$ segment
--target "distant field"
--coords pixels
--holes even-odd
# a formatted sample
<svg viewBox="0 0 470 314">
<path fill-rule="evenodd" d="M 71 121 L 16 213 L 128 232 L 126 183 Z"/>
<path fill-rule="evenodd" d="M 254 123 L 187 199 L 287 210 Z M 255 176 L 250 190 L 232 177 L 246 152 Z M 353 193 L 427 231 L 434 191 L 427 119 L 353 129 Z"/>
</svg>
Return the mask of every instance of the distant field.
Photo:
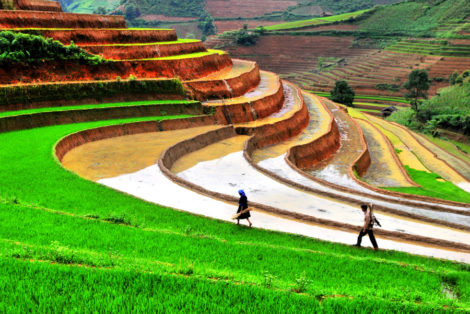
<svg viewBox="0 0 470 314">
<path fill-rule="evenodd" d="M 351 18 L 354 18 L 370 10 L 369 9 L 348 13 L 327 17 L 323 17 L 306 20 L 297 21 L 284 23 L 265 27 L 268 30 L 287 30 L 300 28 L 307 27 L 315 25 L 329 24 L 331 23 L 345 21 Z"/>
</svg>

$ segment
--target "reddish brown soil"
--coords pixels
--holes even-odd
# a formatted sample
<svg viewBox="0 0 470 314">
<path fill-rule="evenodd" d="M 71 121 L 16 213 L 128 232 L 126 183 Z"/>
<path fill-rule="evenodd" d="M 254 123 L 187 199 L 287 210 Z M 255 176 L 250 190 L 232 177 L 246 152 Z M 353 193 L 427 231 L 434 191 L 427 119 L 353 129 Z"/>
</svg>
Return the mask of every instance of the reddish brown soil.
<svg viewBox="0 0 470 314">
<path fill-rule="evenodd" d="M 255 28 L 259 26 L 268 26 L 278 24 L 283 22 L 281 21 L 273 21 L 251 20 L 237 20 L 235 21 L 216 21 L 215 23 L 217 28 L 217 32 L 220 33 L 224 33 L 222 32 L 233 30 L 237 30 L 243 28 L 243 25 L 246 24 L 248 25 L 248 28 Z"/>
<path fill-rule="evenodd" d="M 145 14 L 147 15 L 142 15 L 138 18 L 148 21 L 163 21 L 168 22 L 187 21 L 191 21 L 196 19 L 192 17 L 176 17 L 161 15 L 149 14 Z"/>
<path fill-rule="evenodd" d="M 318 61 L 318 57 L 323 56 L 341 57 L 354 56 L 366 54 L 369 50 L 359 49 L 347 49 L 352 43 L 353 37 L 334 37 L 320 36 L 316 37 L 310 36 L 262 36 L 255 46 L 243 47 L 224 47 L 233 57 L 252 60 L 258 62 L 260 68 L 284 75 L 295 73 L 299 74 L 311 72 L 316 69 Z M 295 80 L 295 78 L 287 77 L 291 80 Z"/>
<path fill-rule="evenodd" d="M 151 58 L 193 53 L 207 51 L 201 42 L 194 42 L 192 43 L 184 43 L 174 44 L 158 45 L 126 46 L 82 46 L 82 48 L 91 53 L 96 54 L 108 59 L 121 60 Z"/>
<path fill-rule="evenodd" d="M 340 135 L 338 127 L 332 113 L 326 107 L 322 101 L 322 105 L 329 114 L 331 121 L 328 131 L 317 139 L 309 143 L 292 147 L 288 152 L 287 159 L 297 167 L 301 169 L 309 168 L 329 158 L 337 151 L 340 146 Z"/>
<path fill-rule="evenodd" d="M 60 41 L 65 44 L 70 44 L 71 40 L 76 44 L 92 44 L 97 45 L 119 43 L 144 43 L 164 41 L 173 41 L 177 40 L 177 36 L 175 30 L 149 30 L 107 29 L 93 29 L 83 28 L 85 29 L 61 30 L 39 30 L 43 36 L 52 38 Z"/>
<path fill-rule="evenodd" d="M 140 78 L 173 77 L 179 77 L 185 80 L 200 78 L 222 69 L 232 64 L 229 55 L 222 55 L 214 54 L 196 58 L 168 60 L 138 61 L 127 62 L 114 62 L 97 66 L 91 66 L 60 62 L 50 62 L 32 66 L 19 65 L 14 68 L 0 68 L 0 84 L 13 84 L 21 82 L 25 83 L 34 82 L 51 82 L 104 79 L 114 79 L 118 76 L 125 78 L 132 74 Z"/>
<path fill-rule="evenodd" d="M 242 123 L 264 118 L 281 109 L 284 103 L 284 96 L 282 84 L 279 78 L 279 82 L 276 90 L 262 98 L 252 101 L 241 102 L 228 105 L 220 106 L 216 107 L 216 117 L 218 122 L 224 124 Z"/>
<path fill-rule="evenodd" d="M 360 94 L 385 95 L 403 96 L 403 91 L 377 90 L 376 84 L 391 84 L 401 85 L 406 81 L 410 72 L 415 69 L 427 69 L 431 78 L 439 77 L 446 78 L 455 70 L 462 71 L 470 68 L 470 58 L 451 58 L 435 56 L 426 56 L 368 49 L 352 48 L 352 37 L 302 36 L 285 36 L 267 36 L 261 37 L 257 45 L 248 47 L 235 47 L 228 45 L 228 41 L 210 38 L 205 44 L 209 47 L 227 45 L 224 49 L 230 52 L 235 57 L 257 61 L 262 69 L 273 71 L 307 89 L 323 91 L 330 91 L 337 80 L 346 80 Z M 318 67 L 318 57 L 334 57 L 339 62 L 328 68 L 323 68 L 321 72 Z M 439 88 L 443 87 L 447 83 L 439 83 L 434 81 L 431 86 L 430 95 L 434 94 Z M 323 63 L 335 62 L 323 59 Z"/>
<path fill-rule="evenodd" d="M 470 69 L 470 58 L 463 58 L 445 57 L 441 57 L 435 64 L 428 68 L 428 73 L 430 78 L 434 78 L 438 77 L 443 78 L 447 78 L 455 71 L 462 72 L 466 70 Z M 448 82 L 433 82 L 430 89 L 429 94 L 434 94 L 441 88 L 448 86 Z"/>
<path fill-rule="evenodd" d="M 17 0 L 17 5 L 19 9 L 24 10 L 43 11 L 58 12 L 62 12 L 62 9 L 60 3 L 55 1 L 30 0 Z"/>
<path fill-rule="evenodd" d="M 236 127 L 236 133 L 244 135 L 248 134 L 251 135 L 255 135 L 255 137 L 249 140 L 247 146 L 248 154 L 252 153 L 254 149 L 276 144 L 286 140 L 301 133 L 307 126 L 310 118 L 307 107 L 302 97 L 302 101 L 300 109 L 293 114 L 293 116 L 287 119 L 278 121 L 272 124 L 267 124 L 257 127 L 252 128 L 240 127 Z M 301 92 L 297 88 L 297 92 Z"/>
<path fill-rule="evenodd" d="M 192 99 L 196 99 L 202 101 L 209 99 L 220 99 L 224 98 L 237 97 L 256 87 L 260 81 L 260 72 L 257 64 L 253 63 L 251 68 L 245 72 L 232 78 L 214 78 L 207 80 L 197 80 L 184 82 L 185 89 L 188 91 Z M 227 85 L 232 89 L 228 91 Z"/>
<path fill-rule="evenodd" d="M 259 16 L 276 11 L 285 11 L 288 7 L 297 5 L 298 1 L 268 0 L 233 0 L 229 1 L 217 0 L 208 0 L 206 4 L 206 9 L 214 17 L 254 17 Z"/>
<path fill-rule="evenodd" d="M 58 12 L 26 11 L 16 10 L 18 11 L 0 11 L 0 28 L 26 28 L 30 27 L 59 28 L 126 28 L 126 23 L 123 16 L 94 15 L 90 14 L 78 14 Z"/>
<path fill-rule="evenodd" d="M 470 45 L 470 39 L 450 39 L 448 40 L 447 41 L 452 45 Z"/>
</svg>

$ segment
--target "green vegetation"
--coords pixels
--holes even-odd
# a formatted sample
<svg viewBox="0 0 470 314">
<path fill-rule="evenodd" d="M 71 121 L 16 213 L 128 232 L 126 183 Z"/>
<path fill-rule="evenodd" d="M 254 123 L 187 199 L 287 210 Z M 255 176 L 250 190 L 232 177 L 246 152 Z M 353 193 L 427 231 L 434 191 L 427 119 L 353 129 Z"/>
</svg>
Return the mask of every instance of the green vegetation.
<svg viewBox="0 0 470 314">
<path fill-rule="evenodd" d="M 325 17 L 321 17 L 312 19 L 283 23 L 264 27 L 269 31 L 284 30 L 289 30 L 302 28 L 314 26 L 334 23 L 348 21 L 352 21 L 359 16 L 370 10 L 361 10 L 355 12 L 347 13 L 333 16 Z"/>
<path fill-rule="evenodd" d="M 0 9 L 3 10 L 15 10 L 16 8 L 15 4 L 14 4 L 13 0 L 0 0 Z"/>
<path fill-rule="evenodd" d="M 137 12 L 141 14 L 145 12 L 145 14 L 162 14 L 168 16 L 199 17 L 201 13 L 204 9 L 205 1 L 201 0 L 127 0 L 59 0 L 64 10 L 67 11 L 81 13 L 88 13 L 97 12 L 101 13 L 105 12 L 107 13 L 125 15 L 127 7 L 134 6 Z M 134 14 L 132 17 L 136 17 Z"/>
<path fill-rule="evenodd" d="M 449 56 L 458 57 L 470 57 L 470 45 L 454 45 L 445 40 L 424 40 L 412 39 L 414 40 L 406 39 L 408 40 L 403 40 L 396 43 L 387 47 L 386 46 L 386 50 L 405 53 L 425 55 Z"/>
<path fill-rule="evenodd" d="M 470 203 L 470 194 L 448 181 L 442 181 L 440 176 L 434 173 L 430 173 L 410 168 L 411 167 L 405 165 L 404 167 L 413 181 L 421 185 L 421 188 L 415 187 L 409 187 L 393 188 L 387 187 L 384 189 L 410 194 L 426 196 L 459 202 Z"/>
<path fill-rule="evenodd" d="M 405 94 L 405 98 L 410 101 L 411 109 L 417 113 L 419 110 L 419 106 L 421 103 L 419 99 L 422 98 L 427 98 L 427 92 L 430 87 L 430 81 L 426 70 L 417 70 L 413 70 L 409 75 L 408 80 L 404 83 L 403 87 L 409 91 Z"/>
<path fill-rule="evenodd" d="M 213 17 L 208 12 L 204 10 L 198 20 L 198 28 L 202 31 L 202 35 L 205 37 L 206 36 L 213 35 L 217 33 L 217 29 L 215 25 Z"/>
<path fill-rule="evenodd" d="M 244 24 L 242 29 L 239 30 L 235 32 L 232 32 L 234 36 L 234 42 L 238 44 L 244 46 L 248 46 L 255 45 L 260 35 L 260 31 L 254 31 L 248 30 L 247 24 Z"/>
<path fill-rule="evenodd" d="M 339 81 L 335 83 L 335 87 L 333 89 L 330 93 L 331 95 L 330 99 L 336 102 L 349 106 L 353 106 L 354 96 L 355 98 L 355 93 L 351 87 L 350 87 L 346 81 Z"/>
<path fill-rule="evenodd" d="M 89 54 L 73 44 L 66 46 L 59 42 L 49 38 L 47 39 L 42 36 L 26 34 L 9 31 L 0 31 L 0 66 L 5 67 L 18 63 L 30 64 L 41 63 L 47 61 L 72 61 L 84 64 L 98 65 L 106 62 L 101 57 Z"/>
<path fill-rule="evenodd" d="M 23 115 L 27 115 L 39 113 L 50 112 L 58 112 L 78 110 L 99 109 L 106 108 L 129 107 L 137 106 L 154 105 L 164 105 L 168 104 L 177 105 L 191 105 L 198 104 L 198 101 L 177 100 L 149 100 L 147 101 L 118 102 L 83 105 L 68 106 L 54 107 L 38 108 L 22 110 L 14 111 L 10 111 L 0 112 L 0 118 Z"/>
<path fill-rule="evenodd" d="M 395 84 L 384 83 L 380 83 L 375 85 L 376 89 L 381 90 L 386 90 L 390 91 L 395 92 L 399 91 L 401 89 L 401 85 Z"/>
<path fill-rule="evenodd" d="M 389 97 L 373 95 L 356 95 L 355 98 L 357 99 L 361 99 L 374 101 L 389 102 L 395 102 L 407 104 L 409 103 L 405 98 L 395 97 Z M 330 97 L 330 93 L 326 92 L 314 91 L 308 91 L 322 97 Z"/>
<path fill-rule="evenodd" d="M 464 311 L 469 307 L 470 299 L 468 265 L 426 258 L 390 251 L 374 252 L 287 234 L 246 228 L 169 209 L 145 202 L 85 180 L 61 168 L 50 153 L 59 138 L 78 131 L 100 126 L 135 121 L 123 120 L 57 126 L 0 134 L 3 145 L 0 151 L 0 179 L 4 188 L 0 191 L 0 288 L 1 310 L 46 311 L 56 308 L 66 310 L 108 311 L 127 309 L 147 311 L 160 309 L 235 312 L 252 310 L 261 312 L 269 310 L 295 312 L 316 309 L 329 312 L 362 311 L 416 312 L 444 312 L 443 307 Z M 446 283 L 459 299 L 450 299 L 441 289 Z"/>
<path fill-rule="evenodd" d="M 148 58 L 140 59 L 136 59 L 120 60 L 123 61 L 141 61 L 160 60 L 176 60 L 180 59 L 197 58 L 216 54 L 221 55 L 226 54 L 226 52 L 221 50 L 209 49 L 205 52 L 200 52 L 185 54 L 176 55 L 164 57 Z"/>
<path fill-rule="evenodd" d="M 412 129 L 435 135 L 439 135 L 439 128 L 447 129 L 464 134 L 470 134 L 470 80 L 463 77 L 461 84 L 457 83 L 454 85 L 441 89 L 437 95 L 426 101 L 421 104 L 417 113 L 414 112 L 410 109 L 404 109 L 391 115 L 389 119 L 396 122 L 404 125 Z"/>
<path fill-rule="evenodd" d="M 380 113 L 380 110 L 374 109 L 364 109 L 360 108 L 357 110 L 361 112 L 374 113 Z"/>
<path fill-rule="evenodd" d="M 470 8 L 467 0 L 419 0 L 415 1 L 407 1 L 388 6 L 378 7 L 376 9 L 365 14 L 370 16 L 361 19 L 358 23 L 362 31 L 372 35 L 412 36 L 419 37 L 432 37 L 439 34 L 439 27 L 447 23 L 452 22 L 459 24 L 465 22 L 465 18 L 470 14 Z M 451 30 L 446 33 L 448 37 L 457 36 L 456 30 Z"/>
<path fill-rule="evenodd" d="M 448 152 L 453 154 L 469 163 L 470 163 L 470 145 L 469 145 L 446 139 L 433 137 L 429 135 L 425 135 L 427 139 L 431 141 L 442 148 Z"/>
<path fill-rule="evenodd" d="M 353 105 L 358 106 L 366 106 L 377 107 L 378 110 L 385 108 L 389 106 L 388 104 L 368 103 L 369 102 L 356 102 L 356 100 L 353 104 Z"/>
<path fill-rule="evenodd" d="M 194 39 L 179 39 L 175 41 L 161 42 L 141 43 L 122 43 L 108 44 L 98 45 L 101 46 L 109 46 L 113 47 L 130 46 L 143 46 L 162 45 L 171 45 L 178 44 L 191 43 L 200 42 L 200 40 Z"/>
<path fill-rule="evenodd" d="M 26 104 L 39 101 L 70 100 L 78 100 L 90 98 L 90 95 L 97 99 L 125 94 L 137 95 L 149 93 L 167 95 L 178 95 L 185 96 L 185 91 L 183 85 L 178 79 L 150 80 L 142 80 L 130 79 L 125 81 L 121 80 L 89 82 L 77 82 L 64 84 L 16 85 L 5 86 L 0 88 L 0 102 L 3 106 L 11 104 Z"/>
</svg>

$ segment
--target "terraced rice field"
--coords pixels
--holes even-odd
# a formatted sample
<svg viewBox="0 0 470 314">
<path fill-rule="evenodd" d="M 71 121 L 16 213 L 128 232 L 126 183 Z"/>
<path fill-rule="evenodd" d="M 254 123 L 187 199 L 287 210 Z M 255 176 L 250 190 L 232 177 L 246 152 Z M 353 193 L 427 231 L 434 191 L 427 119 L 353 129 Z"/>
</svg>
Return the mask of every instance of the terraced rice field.
<svg viewBox="0 0 470 314">
<path fill-rule="evenodd" d="M 365 137 L 371 156 L 371 165 L 366 174 L 362 178 L 369 183 L 375 186 L 388 187 L 400 187 L 413 186 L 411 180 L 408 176 L 395 156 L 395 153 L 385 137 L 381 134 L 380 130 L 376 129 L 373 125 L 366 121 L 359 118 L 357 121 L 361 127 Z"/>
<path fill-rule="evenodd" d="M 468 45 L 462 44 L 451 44 L 446 41 L 434 41 L 418 40 L 407 40 L 401 41 L 397 43 L 386 48 L 388 50 L 399 52 L 414 54 L 425 55 L 450 56 L 457 57 L 466 57 L 470 56 L 470 49 Z"/>
<path fill-rule="evenodd" d="M 12 99 L 0 114 L 2 148 L 0 154 L 0 312 L 110 311 L 272 312 L 355 312 L 381 310 L 388 312 L 464 312 L 469 310 L 470 208 L 468 194 L 451 183 L 465 187 L 467 172 L 455 169 L 467 163 L 398 126 L 354 110 L 346 111 L 333 102 L 302 90 L 272 72 L 259 71 L 255 62 L 231 61 L 223 51 L 185 53 L 181 51 L 173 56 L 138 59 L 141 63 L 172 60 L 191 63 L 191 70 L 202 69 L 198 77 L 181 82 L 189 96 L 202 100 L 162 100 L 170 97 L 181 98 L 183 91 L 173 94 L 158 92 L 133 97 L 144 99 L 125 102 L 127 87 L 144 81 L 124 80 L 122 91 L 106 102 L 98 97 L 88 104 L 70 102 L 70 95 L 48 99 Z M 172 31 L 98 30 L 82 39 L 84 45 L 152 46 L 157 42 L 178 40 Z M 375 214 L 384 227 L 375 229 L 381 250 L 375 251 L 350 247 L 364 223 L 360 203 L 375 203 Z M 252 209 L 253 229 L 235 225 L 230 217 L 236 212 L 239 188 L 245 189 Z M 56 23 L 90 27 L 97 23 L 105 28 L 111 21 L 94 16 L 63 15 Z M 88 33 L 79 28 L 47 31 L 66 40 Z M 431 191 L 436 195 L 404 194 L 389 187 Z M 436 171 L 445 166 L 442 178 L 426 186 L 432 173 L 417 170 Z M 225 55 L 212 69 L 205 54 Z M 325 39 L 318 49 L 334 49 L 333 39 Z M 41 82 L 37 88 L 48 89 L 50 84 Z M 131 34 L 141 34 L 138 41 L 132 39 Z M 14 124 L 2 122 L 14 118 Z"/>
<path fill-rule="evenodd" d="M 213 47 L 224 47 L 233 57 L 253 60 L 257 62 L 261 68 L 280 74 L 284 78 L 294 82 L 305 89 L 328 92 L 332 89 L 336 81 L 345 80 L 353 87 L 357 94 L 391 96 L 400 97 L 404 94 L 399 88 L 406 80 L 410 72 L 415 69 L 427 69 L 431 78 L 447 78 L 456 67 L 462 71 L 467 68 L 468 58 L 443 57 L 435 55 L 425 55 L 404 53 L 387 50 L 353 48 L 352 37 L 343 36 L 339 37 L 317 36 L 291 36 L 286 34 L 281 36 L 276 35 L 262 36 L 254 47 L 231 47 L 220 40 L 208 43 Z M 319 58 L 334 58 L 338 61 L 331 68 L 319 69 Z M 433 79 L 429 95 L 436 93 L 438 88 L 446 84 Z M 378 84 L 387 84 L 391 86 L 397 86 L 398 90 L 377 89 Z M 266 54 L 266 50 L 272 53 Z"/>
<path fill-rule="evenodd" d="M 231 10 L 227 10 L 227 5 L 226 1 L 214 0 L 208 0 L 206 3 L 206 8 L 211 15 L 219 17 L 238 17 L 242 16 L 247 18 L 261 16 L 267 13 L 270 13 L 276 11 L 285 11 L 288 7 L 297 5 L 298 1 L 282 0 L 268 0 L 261 3 L 261 2 L 254 0 L 235 0 L 230 3 Z"/>
<path fill-rule="evenodd" d="M 286 30 L 301 29 L 312 26 L 317 25 L 327 24 L 336 22 L 345 21 L 351 18 L 354 18 L 370 10 L 362 10 L 360 11 L 353 12 L 327 17 L 321 17 L 308 20 L 297 21 L 284 23 L 266 27 L 267 30 L 273 31 Z"/>
<path fill-rule="evenodd" d="M 265 160 L 285 155 L 290 148 L 294 146 L 306 144 L 316 139 L 327 131 L 329 124 L 329 118 L 328 114 L 318 103 L 319 99 L 312 95 L 304 92 L 302 95 L 307 106 L 308 107 L 310 119 L 309 124 L 303 132 L 297 136 L 276 145 L 268 146 L 256 150 L 252 156 L 254 163 L 260 163 Z"/>
<path fill-rule="evenodd" d="M 438 158 L 426 147 L 406 130 L 400 126 L 381 121 L 379 122 L 384 129 L 398 136 L 403 143 L 415 154 L 416 154 L 426 168 L 438 174 L 445 179 L 457 185 L 461 185 L 465 190 L 467 180 L 457 171 L 442 160 Z M 467 169 L 463 168 L 464 172 Z"/>
</svg>

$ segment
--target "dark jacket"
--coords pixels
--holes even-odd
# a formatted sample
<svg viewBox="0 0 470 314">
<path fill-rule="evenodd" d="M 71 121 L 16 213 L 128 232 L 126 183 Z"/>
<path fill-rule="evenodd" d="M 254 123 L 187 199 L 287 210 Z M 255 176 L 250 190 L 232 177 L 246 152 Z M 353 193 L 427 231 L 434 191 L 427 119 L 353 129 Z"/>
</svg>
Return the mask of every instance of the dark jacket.
<svg viewBox="0 0 470 314">
<path fill-rule="evenodd" d="M 237 212 L 238 213 L 242 211 L 243 210 L 248 208 L 248 201 L 246 195 L 242 195 L 239 200 L 239 206 Z M 251 217 L 250 212 L 246 212 L 238 217 L 237 219 L 246 219 L 250 217 Z"/>
</svg>

